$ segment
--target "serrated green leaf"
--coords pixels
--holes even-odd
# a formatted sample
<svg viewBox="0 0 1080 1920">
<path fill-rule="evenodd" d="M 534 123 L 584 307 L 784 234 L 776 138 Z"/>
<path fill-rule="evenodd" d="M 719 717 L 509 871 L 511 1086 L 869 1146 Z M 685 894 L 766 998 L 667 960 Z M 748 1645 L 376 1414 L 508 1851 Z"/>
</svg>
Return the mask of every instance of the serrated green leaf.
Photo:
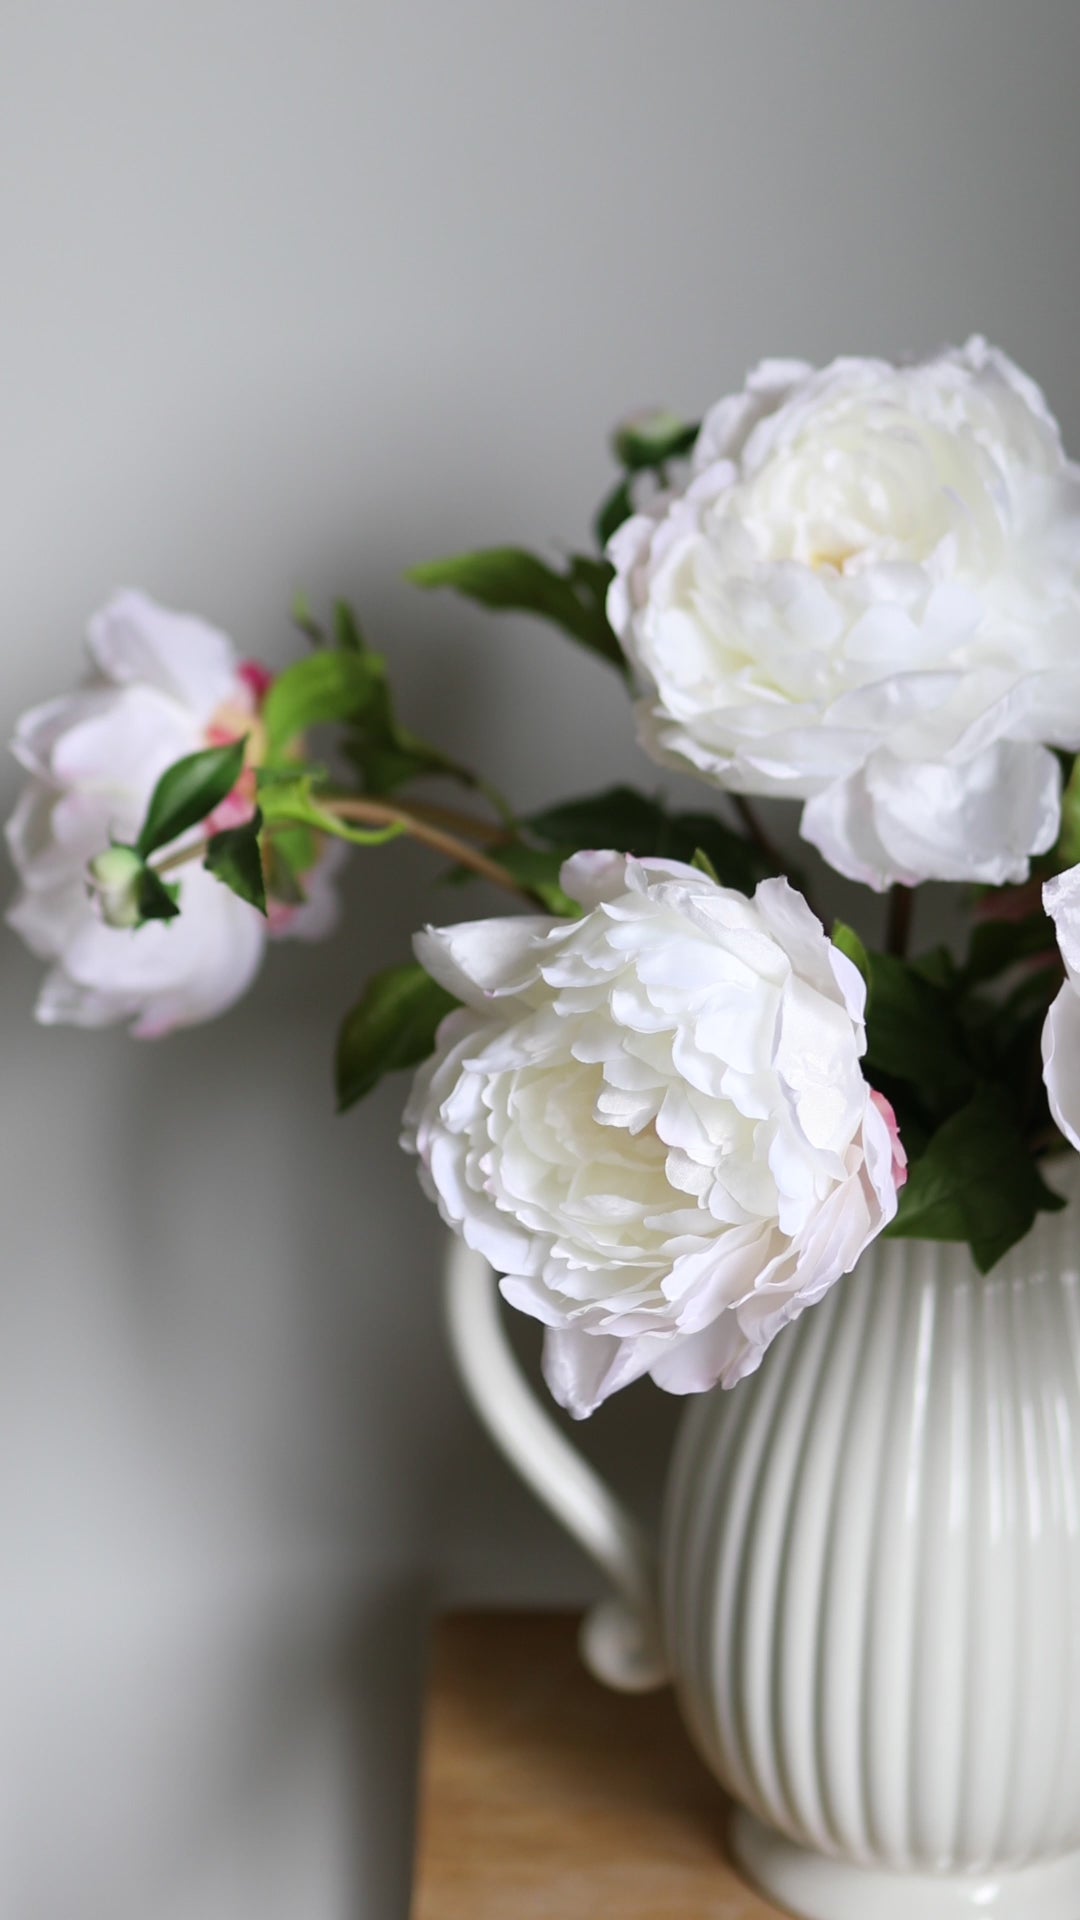
<svg viewBox="0 0 1080 1920">
<path fill-rule="evenodd" d="M 566 573 L 560 573 L 523 548 L 501 547 L 449 557 L 412 568 L 406 577 L 424 589 L 447 587 L 490 609 L 532 613 L 556 625 L 587 649 L 626 673 L 627 662 L 605 615 L 606 589 L 613 575 L 606 562 L 572 556 Z"/>
<path fill-rule="evenodd" d="M 203 864 L 216 878 L 265 916 L 267 911 L 266 892 L 259 838 L 262 821 L 261 813 L 257 811 L 251 821 L 237 827 L 223 830 L 209 839 Z"/>
<path fill-rule="evenodd" d="M 238 740 L 227 745 L 202 750 L 177 761 L 163 773 L 154 790 L 136 844 L 136 850 L 144 859 L 206 819 L 234 788 L 243 770 L 246 741 Z"/>
<path fill-rule="evenodd" d="M 934 1133 L 921 1157 L 911 1164 L 907 1183 L 901 1192 L 898 1215 L 886 1232 L 891 1236 L 969 1242 L 976 1264 L 984 1274 L 1028 1232 L 1039 1210 L 1058 1210 L 1064 1203 L 1045 1183 L 1014 1122 L 1008 1099 L 997 1089 L 982 1089 Z"/>
<path fill-rule="evenodd" d="M 267 694 L 261 714 L 272 753 L 277 753 L 312 726 L 337 722 L 349 723 L 359 718 L 379 695 L 380 665 L 376 657 L 340 650 L 322 650 L 293 663 L 274 681 Z"/>
<path fill-rule="evenodd" d="M 416 1066 L 431 1053 L 440 1021 L 459 1003 L 416 963 L 384 969 L 369 981 L 361 998 L 342 1023 L 337 1046 L 335 1072 L 339 1109 L 344 1110 L 366 1095 L 386 1073 Z"/>
</svg>

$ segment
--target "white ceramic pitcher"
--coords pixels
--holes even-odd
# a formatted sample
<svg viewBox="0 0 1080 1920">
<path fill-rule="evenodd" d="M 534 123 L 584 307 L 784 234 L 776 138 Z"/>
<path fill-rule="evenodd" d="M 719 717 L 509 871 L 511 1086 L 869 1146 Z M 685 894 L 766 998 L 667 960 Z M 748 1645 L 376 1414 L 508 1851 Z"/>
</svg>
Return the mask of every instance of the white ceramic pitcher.
<svg viewBox="0 0 1080 1920">
<path fill-rule="evenodd" d="M 759 1372 L 729 1393 L 716 1389 L 687 1403 L 669 1476 L 659 1553 L 551 1419 L 522 1376 L 504 1335 L 494 1277 L 484 1262 L 455 1242 L 446 1273 L 450 1327 L 458 1367 L 480 1416 L 511 1462 L 610 1578 L 616 1595 L 592 1611 L 582 1632 L 585 1662 L 607 1684 L 634 1689 L 673 1679 L 688 1727 L 705 1760 L 737 1805 L 731 1844 L 746 1872 L 780 1904 L 811 1920 L 942 1920 L 989 1913 L 996 1920 L 1080 1920 L 1080 1159 L 1071 1156 L 1061 1183 L 1068 1209 L 1046 1215 L 987 1278 L 979 1275 L 965 1246 L 914 1241 L 876 1242 L 853 1274 L 778 1338 Z"/>
</svg>

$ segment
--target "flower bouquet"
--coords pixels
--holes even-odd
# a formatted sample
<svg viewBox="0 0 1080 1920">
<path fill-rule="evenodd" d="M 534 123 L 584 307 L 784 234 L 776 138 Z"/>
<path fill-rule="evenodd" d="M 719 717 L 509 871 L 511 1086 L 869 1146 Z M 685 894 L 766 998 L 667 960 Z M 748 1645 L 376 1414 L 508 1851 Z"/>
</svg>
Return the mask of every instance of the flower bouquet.
<svg viewBox="0 0 1080 1920">
<path fill-rule="evenodd" d="M 1073 1226 L 1080 1108 L 1080 481 L 1038 387 L 1001 353 L 979 339 L 919 363 L 767 361 L 696 425 L 660 413 L 630 420 L 614 438 L 619 477 L 596 517 L 597 550 L 552 563 L 502 547 L 417 566 L 414 582 L 542 618 L 610 664 L 650 758 L 712 790 L 691 813 L 624 786 L 521 815 L 509 799 L 402 724 L 382 657 L 341 602 L 324 628 L 304 601 L 294 611 L 309 650 L 275 678 L 207 624 L 124 592 L 91 621 L 89 684 L 24 716 L 14 745 L 29 776 L 7 833 L 22 885 L 10 921 L 49 965 L 37 1017 L 156 1036 L 221 1013 L 251 985 L 269 939 L 322 937 L 334 925 L 336 872 L 348 846 L 377 862 L 411 839 L 515 899 L 519 912 L 426 929 L 366 985 L 340 1028 L 335 1077 L 344 1108 L 393 1070 L 415 1069 L 402 1142 L 463 1251 L 453 1267 L 461 1305 L 496 1272 L 503 1298 L 542 1323 L 547 1386 L 575 1417 L 644 1373 L 670 1393 L 700 1396 L 680 1446 L 665 1525 L 663 1590 L 632 1524 L 586 1480 L 568 1495 L 546 1425 L 514 1438 L 509 1375 L 479 1382 L 476 1354 L 492 1327 L 461 1307 L 458 1354 L 491 1426 L 618 1580 L 658 1663 L 673 1669 L 696 1740 L 745 1811 L 735 1844 L 752 1873 L 798 1912 L 823 1916 L 967 1912 L 1072 1914 L 1080 1889 L 1080 1251 Z M 885 939 L 814 912 L 811 866 L 818 861 L 887 899 Z M 914 889 L 933 880 L 965 890 L 966 939 L 930 947 L 912 938 Z M 805 855 L 796 873 L 761 823 L 757 799 L 798 801 Z M 801 1580 L 818 1582 L 810 1638 L 790 1595 Z M 986 1701 L 999 1721 L 993 1766 L 977 1734 Z M 829 1293 L 829 1301 L 761 1361 L 781 1330 Z M 595 1634 L 593 1662 L 612 1675 L 622 1659 Z"/>
</svg>

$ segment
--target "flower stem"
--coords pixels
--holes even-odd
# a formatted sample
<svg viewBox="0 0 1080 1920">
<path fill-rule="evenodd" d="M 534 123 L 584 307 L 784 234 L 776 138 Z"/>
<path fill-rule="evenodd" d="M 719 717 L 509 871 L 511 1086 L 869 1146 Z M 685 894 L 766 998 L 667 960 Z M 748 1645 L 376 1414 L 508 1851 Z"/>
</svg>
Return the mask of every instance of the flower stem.
<svg viewBox="0 0 1080 1920">
<path fill-rule="evenodd" d="M 460 836 L 467 831 L 493 845 L 507 842 L 512 837 L 505 831 L 442 807 L 418 803 L 408 808 L 372 799 L 356 798 L 319 798 L 318 813 L 333 819 L 390 831 L 388 836 L 407 835 L 497 886 L 536 906 L 539 898 L 511 876 L 470 841 Z M 156 864 L 155 870 L 161 877 L 204 857 L 210 842 L 205 838 L 173 852 Z M 287 828 L 290 822 L 284 813 L 265 828 L 271 837 L 277 827 Z M 316 824 L 307 815 L 300 815 L 301 824 Z"/>
<path fill-rule="evenodd" d="M 914 902 L 914 889 L 896 883 L 889 892 L 886 932 L 886 950 L 889 955 L 899 958 L 905 958 L 910 940 Z"/>
<path fill-rule="evenodd" d="M 436 810 L 398 807 L 380 801 L 360 799 L 336 799 L 319 801 L 320 811 L 344 820 L 376 826 L 400 826 L 406 834 L 503 889 L 536 904 L 536 896 L 477 848 L 439 825 L 432 816 Z"/>
<path fill-rule="evenodd" d="M 755 810 L 745 795 L 736 793 L 730 796 L 751 841 L 776 873 L 784 873 L 785 862 L 780 852 L 765 830 Z"/>
</svg>

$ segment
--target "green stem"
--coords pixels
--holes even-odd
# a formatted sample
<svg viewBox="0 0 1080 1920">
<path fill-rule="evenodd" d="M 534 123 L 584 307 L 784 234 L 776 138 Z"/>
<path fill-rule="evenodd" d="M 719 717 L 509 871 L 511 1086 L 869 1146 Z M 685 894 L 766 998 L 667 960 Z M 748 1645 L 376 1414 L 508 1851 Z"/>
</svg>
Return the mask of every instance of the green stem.
<svg viewBox="0 0 1080 1920">
<path fill-rule="evenodd" d="M 784 872 L 786 864 L 779 850 L 772 841 L 763 826 L 755 810 L 745 795 L 736 793 L 730 796 L 750 839 L 775 872 L 779 874 Z"/>
</svg>

